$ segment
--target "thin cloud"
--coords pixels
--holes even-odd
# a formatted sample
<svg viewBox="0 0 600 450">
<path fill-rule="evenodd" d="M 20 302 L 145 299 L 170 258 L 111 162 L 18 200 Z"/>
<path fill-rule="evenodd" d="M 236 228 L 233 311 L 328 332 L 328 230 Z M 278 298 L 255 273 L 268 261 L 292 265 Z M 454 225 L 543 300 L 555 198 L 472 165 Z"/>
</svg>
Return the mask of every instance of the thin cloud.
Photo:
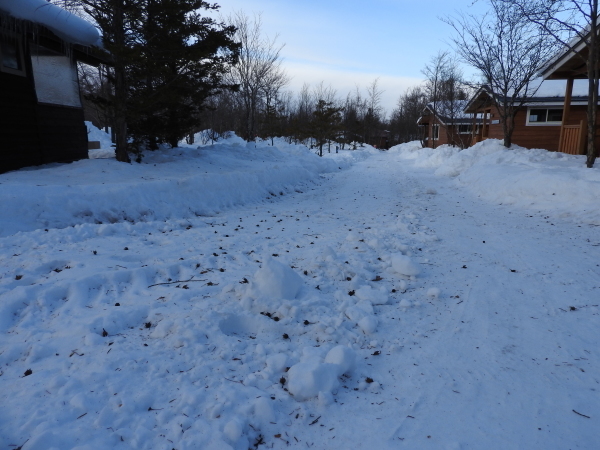
<svg viewBox="0 0 600 450">
<path fill-rule="evenodd" d="M 351 72 L 342 69 L 317 67 L 311 64 L 296 62 L 287 62 L 283 65 L 291 79 L 288 89 L 297 93 L 305 83 L 315 86 L 322 82 L 336 90 L 339 98 L 343 99 L 350 92 L 355 92 L 357 85 L 362 94 L 366 97 L 366 89 L 375 79 L 379 79 L 379 87 L 383 92 L 381 104 L 388 114 L 395 108 L 398 98 L 409 88 L 422 84 L 423 80 L 419 78 L 383 75 L 371 72 L 361 72 L 357 71 Z"/>
</svg>

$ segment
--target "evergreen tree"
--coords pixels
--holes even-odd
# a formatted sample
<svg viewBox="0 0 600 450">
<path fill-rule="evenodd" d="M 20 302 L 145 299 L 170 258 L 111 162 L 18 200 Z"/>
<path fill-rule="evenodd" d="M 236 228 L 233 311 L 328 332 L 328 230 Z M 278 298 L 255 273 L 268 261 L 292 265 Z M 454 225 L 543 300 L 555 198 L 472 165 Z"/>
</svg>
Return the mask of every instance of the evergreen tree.
<svg viewBox="0 0 600 450">
<path fill-rule="evenodd" d="M 158 143 L 166 143 L 174 147 L 184 137 L 192 131 L 207 98 L 221 89 L 233 87 L 223 82 L 223 76 L 235 61 L 239 47 L 232 38 L 236 28 L 217 23 L 213 18 L 200 16 L 200 10 L 214 10 L 219 7 L 200 0 L 145 0 L 146 6 L 139 31 L 140 62 L 130 66 L 128 72 L 130 82 L 129 101 L 129 112 L 131 133 L 135 140 L 155 149 Z"/>
<path fill-rule="evenodd" d="M 323 146 L 327 141 L 336 139 L 337 133 L 340 129 L 342 108 L 337 107 L 331 102 L 320 99 L 317 104 L 313 112 L 312 125 L 312 133 L 316 141 L 319 148 L 319 155 L 323 157 Z"/>
<path fill-rule="evenodd" d="M 274 145 L 274 138 L 281 135 L 282 133 L 283 111 L 277 105 L 273 104 L 268 104 L 265 109 L 263 116 L 263 124 L 262 128 L 263 132 L 262 134 L 264 138 L 268 138 L 271 139 L 271 145 Z"/>
<path fill-rule="evenodd" d="M 94 99 L 99 103 L 104 102 L 112 116 L 112 124 L 116 139 L 116 160 L 124 162 L 130 161 L 127 151 L 128 131 L 128 106 L 127 102 L 128 90 L 127 68 L 134 61 L 138 59 L 138 47 L 136 41 L 136 31 L 139 26 L 144 6 L 144 0 L 62 0 L 63 4 L 73 11 L 80 8 L 95 21 L 102 32 L 102 38 L 105 49 L 109 52 L 112 59 L 112 64 L 106 74 L 113 88 L 106 99 L 98 98 Z"/>
<path fill-rule="evenodd" d="M 232 86 L 223 81 L 223 77 L 237 58 L 240 46 L 232 40 L 236 28 L 220 23 L 209 17 L 203 17 L 200 12 L 218 10 L 218 5 L 201 0 L 53 0 L 75 10 L 80 8 L 95 21 L 102 32 L 104 46 L 112 58 L 112 63 L 107 72 L 112 89 L 106 99 L 96 95 L 95 100 L 111 112 L 116 139 L 116 155 L 118 161 L 129 161 L 128 142 L 132 137 L 135 144 L 156 148 L 158 143 L 167 143 L 176 147 L 178 141 L 194 130 L 201 110 L 207 97 Z"/>
</svg>

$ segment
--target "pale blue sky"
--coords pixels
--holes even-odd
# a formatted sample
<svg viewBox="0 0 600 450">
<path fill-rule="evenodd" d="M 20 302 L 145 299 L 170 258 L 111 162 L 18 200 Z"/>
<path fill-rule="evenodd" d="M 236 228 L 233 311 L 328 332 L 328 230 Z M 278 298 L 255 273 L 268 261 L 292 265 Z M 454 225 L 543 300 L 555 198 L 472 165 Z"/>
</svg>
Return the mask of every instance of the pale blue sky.
<svg viewBox="0 0 600 450">
<path fill-rule="evenodd" d="M 315 85 L 322 81 L 336 89 L 341 97 L 357 85 L 364 90 L 377 76 L 384 91 L 382 105 L 390 112 L 406 88 L 420 83 L 422 76 L 421 71 L 427 62 L 440 50 L 448 50 L 452 28 L 438 19 L 459 12 L 481 14 L 487 7 L 484 0 L 421 0 L 307 0 L 301 1 L 279 0 L 221 0 L 221 14 L 226 15 L 233 11 L 241 10 L 249 14 L 261 12 L 264 33 L 269 36 L 279 35 L 278 42 L 286 44 L 282 52 L 285 69 L 292 78 L 289 89 L 297 92 L 305 82 Z"/>
</svg>

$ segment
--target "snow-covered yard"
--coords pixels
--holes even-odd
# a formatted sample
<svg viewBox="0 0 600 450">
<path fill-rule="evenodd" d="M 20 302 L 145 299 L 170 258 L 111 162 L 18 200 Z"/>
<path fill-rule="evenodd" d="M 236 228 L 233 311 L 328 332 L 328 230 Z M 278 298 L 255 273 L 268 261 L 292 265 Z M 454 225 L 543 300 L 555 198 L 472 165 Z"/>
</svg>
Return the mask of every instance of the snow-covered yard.
<svg viewBox="0 0 600 450">
<path fill-rule="evenodd" d="M 600 447 L 600 317 L 600 169 L 586 169 L 582 157 L 521 149 L 505 150 L 494 140 L 461 152 L 447 147 L 430 151 L 409 143 L 382 153 L 372 148 L 317 157 L 304 147 L 277 143 L 278 148 L 244 143 L 235 137 L 215 146 L 184 148 L 148 155 L 142 164 L 125 165 L 108 158 L 0 174 L 0 449 L 244 449 L 252 448 L 379 449 L 566 449 Z"/>
</svg>

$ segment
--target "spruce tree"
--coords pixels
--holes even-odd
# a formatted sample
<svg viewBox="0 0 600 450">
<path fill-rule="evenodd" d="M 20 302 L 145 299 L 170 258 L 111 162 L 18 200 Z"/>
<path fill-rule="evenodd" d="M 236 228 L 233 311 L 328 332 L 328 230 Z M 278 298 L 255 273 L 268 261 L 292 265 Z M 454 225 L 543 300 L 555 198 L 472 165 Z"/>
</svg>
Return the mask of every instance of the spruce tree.
<svg viewBox="0 0 600 450">
<path fill-rule="evenodd" d="M 319 148 L 319 155 L 323 157 L 323 145 L 329 140 L 335 140 L 338 131 L 340 131 L 341 117 L 340 113 L 343 108 L 336 107 L 333 103 L 320 99 L 317 104 L 313 113 L 312 124 L 312 130 L 313 136 L 316 140 Z"/>
<path fill-rule="evenodd" d="M 127 150 L 143 147 L 156 148 L 159 143 L 166 143 L 176 147 L 179 140 L 197 128 L 198 116 L 207 98 L 222 89 L 233 88 L 222 79 L 237 59 L 240 46 L 232 39 L 236 28 L 201 15 L 201 12 L 218 10 L 218 5 L 199 0 L 52 0 L 73 10 L 81 8 L 94 20 L 102 32 L 103 44 L 113 61 L 107 75 L 113 88 L 107 98 L 92 98 L 110 113 L 116 135 L 116 155 L 118 161 L 129 161 Z"/>
<path fill-rule="evenodd" d="M 207 98 L 221 89 L 232 87 L 223 82 L 223 76 L 235 61 L 239 46 L 233 41 L 234 27 L 225 25 L 200 14 L 200 10 L 211 11 L 219 7 L 200 0 L 145 0 L 146 5 L 139 32 L 140 59 L 129 67 L 128 74 L 130 81 L 129 104 L 129 120 L 131 133 L 135 141 L 153 148 L 163 142 L 176 147 L 178 142 L 191 132 L 198 120 L 198 116 Z"/>
</svg>

